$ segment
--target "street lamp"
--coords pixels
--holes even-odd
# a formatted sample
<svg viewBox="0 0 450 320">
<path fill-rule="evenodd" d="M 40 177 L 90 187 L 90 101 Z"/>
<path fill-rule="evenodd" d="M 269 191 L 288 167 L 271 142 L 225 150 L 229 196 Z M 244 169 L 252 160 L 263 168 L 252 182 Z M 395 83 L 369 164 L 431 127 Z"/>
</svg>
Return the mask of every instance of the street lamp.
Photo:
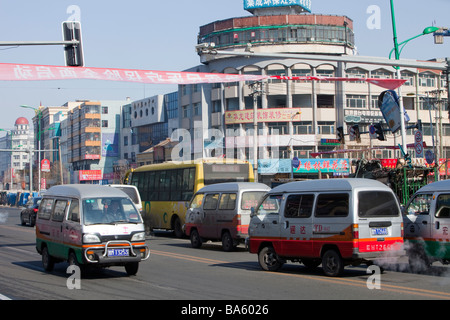
<svg viewBox="0 0 450 320">
<path fill-rule="evenodd" d="M 389 55 L 389 59 L 391 56 L 393 51 L 395 51 L 395 59 L 399 61 L 401 52 L 406 44 L 410 41 L 419 37 L 425 35 L 432 33 L 438 30 L 440 28 L 432 27 L 428 27 L 424 29 L 422 33 L 418 35 L 404 41 L 399 44 L 397 38 L 396 23 L 395 19 L 394 4 L 394 0 L 390 0 L 391 14 L 392 19 L 393 35 L 394 46 Z M 401 125 L 402 145 L 402 148 L 405 155 L 407 154 L 406 131 L 404 116 L 405 110 L 404 112 L 403 101 L 401 91 L 401 87 L 398 88 L 399 103 L 399 107 L 401 111 L 401 117 L 400 121 Z M 401 79 L 400 67 L 396 66 L 395 68 L 397 72 L 397 79 Z M 399 50 L 401 45 L 403 47 Z"/>
<path fill-rule="evenodd" d="M 38 118 L 38 187 L 39 193 L 41 190 L 41 122 L 42 112 L 40 108 L 36 108 L 26 105 L 20 105 L 20 107 L 25 108 L 31 109 L 35 111 L 35 115 L 37 112 Z M 32 167 L 32 163 L 30 163 L 30 171 L 32 170 L 31 167 Z M 31 186 L 32 185 L 33 181 L 30 181 Z"/>
</svg>

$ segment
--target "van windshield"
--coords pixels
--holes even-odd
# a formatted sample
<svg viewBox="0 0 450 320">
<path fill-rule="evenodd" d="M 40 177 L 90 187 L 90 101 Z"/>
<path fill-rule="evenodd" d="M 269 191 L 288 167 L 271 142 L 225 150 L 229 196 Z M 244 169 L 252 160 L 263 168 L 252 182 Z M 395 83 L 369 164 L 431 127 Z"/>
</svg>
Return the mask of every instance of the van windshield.
<svg viewBox="0 0 450 320">
<path fill-rule="evenodd" d="M 105 197 L 103 198 L 91 198 L 83 200 L 83 217 L 85 225 L 100 224 L 131 223 L 142 223 L 141 217 L 129 198 L 121 198 Z"/>
<path fill-rule="evenodd" d="M 256 208 L 257 205 L 259 200 L 268 192 L 264 191 L 249 191 L 247 192 L 243 192 L 242 196 L 241 205 L 241 209 L 244 210 L 251 210 L 252 207 Z"/>
<path fill-rule="evenodd" d="M 364 192 L 359 192 L 358 197 L 359 208 L 358 209 L 359 217 L 378 217 L 399 216 L 399 209 L 396 198 L 392 193 L 384 191 L 362 191 Z"/>
</svg>

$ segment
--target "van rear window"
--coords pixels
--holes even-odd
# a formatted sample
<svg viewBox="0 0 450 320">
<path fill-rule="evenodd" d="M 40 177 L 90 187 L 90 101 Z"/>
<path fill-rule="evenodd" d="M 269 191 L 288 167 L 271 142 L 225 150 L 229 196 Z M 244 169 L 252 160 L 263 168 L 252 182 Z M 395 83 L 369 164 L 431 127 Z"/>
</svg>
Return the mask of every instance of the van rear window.
<svg viewBox="0 0 450 320">
<path fill-rule="evenodd" d="M 358 212 L 360 217 L 380 217 L 395 216 L 399 216 L 399 210 L 396 198 L 392 193 L 384 191 L 363 191 L 358 193 Z"/>
</svg>

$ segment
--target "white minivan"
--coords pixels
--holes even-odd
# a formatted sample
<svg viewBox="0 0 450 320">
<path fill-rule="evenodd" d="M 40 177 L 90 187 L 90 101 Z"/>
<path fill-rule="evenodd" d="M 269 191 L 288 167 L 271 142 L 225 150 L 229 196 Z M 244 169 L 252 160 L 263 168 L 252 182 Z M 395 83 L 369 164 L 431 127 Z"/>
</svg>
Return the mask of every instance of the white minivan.
<svg viewBox="0 0 450 320">
<path fill-rule="evenodd" d="M 140 213 L 129 197 L 123 192 L 118 189 L 99 185 L 76 184 L 51 187 L 43 196 L 36 219 L 36 249 L 42 256 L 42 263 L 46 271 L 51 271 L 56 262 L 67 261 L 80 267 L 93 266 L 105 267 L 112 266 L 124 266 L 127 273 L 131 275 L 137 274 L 139 262 L 149 258 L 150 252 L 145 242 L 144 226 Z"/>
<path fill-rule="evenodd" d="M 386 255 L 390 258 L 403 255 L 403 226 L 401 212 L 396 196 L 390 188 L 378 181 L 367 179 L 324 179 L 287 183 L 273 188 L 260 202 L 250 221 L 248 243 L 250 252 L 258 254 L 258 262 L 264 270 L 274 271 L 278 269 L 288 260 L 302 263 L 308 267 L 316 267 L 321 264 L 325 274 L 329 276 L 338 276 L 342 274 L 345 265 L 357 265 L 364 262 L 370 264 Z"/>
<path fill-rule="evenodd" d="M 427 267 L 434 261 L 439 261 L 446 264 L 450 263 L 450 180 L 445 180 L 432 183 L 422 187 L 414 194 L 405 207 L 404 212 L 405 234 L 405 240 L 407 243 L 407 251 L 410 262 L 410 267 L 419 271 Z"/>
<path fill-rule="evenodd" d="M 206 186 L 199 190 L 193 197 L 186 214 L 186 223 L 184 227 L 187 236 L 190 236 L 192 247 L 199 248 L 204 241 L 210 240 L 214 241 L 221 240 L 224 251 L 232 251 L 240 242 L 244 242 L 248 235 L 248 228 L 250 217 L 251 209 L 255 207 L 259 200 L 271 189 L 266 185 L 261 183 L 247 182 L 232 182 L 228 183 L 219 183 Z"/>
</svg>

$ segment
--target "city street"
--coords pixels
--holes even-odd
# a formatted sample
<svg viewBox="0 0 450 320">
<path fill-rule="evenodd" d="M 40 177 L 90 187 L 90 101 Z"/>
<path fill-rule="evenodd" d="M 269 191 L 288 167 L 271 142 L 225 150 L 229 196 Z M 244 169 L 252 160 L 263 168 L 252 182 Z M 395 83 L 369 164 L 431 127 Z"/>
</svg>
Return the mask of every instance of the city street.
<svg viewBox="0 0 450 320">
<path fill-rule="evenodd" d="M 266 272 L 261 270 L 258 264 L 256 255 L 248 253 L 243 246 L 239 246 L 237 251 L 229 253 L 223 252 L 220 243 L 207 243 L 200 249 L 192 249 L 188 239 L 177 239 L 168 234 L 160 234 L 146 237 L 151 250 L 151 258 L 140 264 L 140 268 L 136 276 L 127 276 L 123 267 L 115 267 L 90 273 L 80 281 L 80 289 L 68 289 L 67 263 L 58 263 L 52 273 L 44 272 L 41 262 L 41 256 L 36 252 L 34 228 L 20 225 L 19 220 L 20 209 L 3 207 L 0 210 L 0 299 L 25 300 L 69 299 L 80 300 L 102 299 L 107 300 L 178 300 L 176 313 L 184 307 L 207 300 L 217 301 L 234 300 L 238 303 L 266 304 L 270 305 L 272 300 L 333 299 L 375 299 L 379 300 L 450 299 L 450 268 L 435 263 L 430 271 L 425 274 L 412 274 L 405 263 L 391 264 L 380 278 L 380 289 L 369 289 L 367 283 L 369 276 L 365 266 L 355 267 L 347 267 L 343 277 L 337 278 L 324 277 L 320 267 L 313 271 L 308 271 L 302 264 L 286 264 L 280 272 Z"/>
</svg>

